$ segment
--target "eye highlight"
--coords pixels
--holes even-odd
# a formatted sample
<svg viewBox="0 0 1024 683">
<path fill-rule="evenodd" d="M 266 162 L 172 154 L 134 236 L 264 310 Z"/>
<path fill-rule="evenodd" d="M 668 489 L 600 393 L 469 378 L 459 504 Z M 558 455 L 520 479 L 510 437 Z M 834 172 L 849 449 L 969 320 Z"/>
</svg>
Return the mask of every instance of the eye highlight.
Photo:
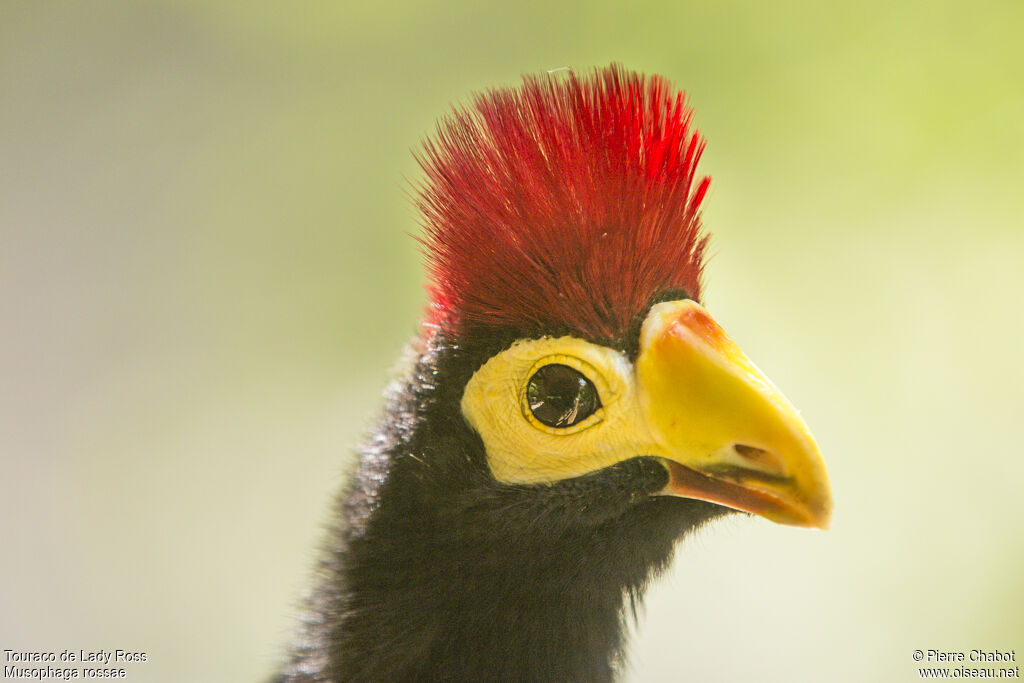
<svg viewBox="0 0 1024 683">
<path fill-rule="evenodd" d="M 526 402 L 532 415 L 542 424 L 554 428 L 567 428 L 577 424 L 591 415 L 602 406 L 596 387 L 589 379 L 576 369 L 564 364 L 553 363 L 542 366 L 530 377 L 526 389 Z"/>
</svg>

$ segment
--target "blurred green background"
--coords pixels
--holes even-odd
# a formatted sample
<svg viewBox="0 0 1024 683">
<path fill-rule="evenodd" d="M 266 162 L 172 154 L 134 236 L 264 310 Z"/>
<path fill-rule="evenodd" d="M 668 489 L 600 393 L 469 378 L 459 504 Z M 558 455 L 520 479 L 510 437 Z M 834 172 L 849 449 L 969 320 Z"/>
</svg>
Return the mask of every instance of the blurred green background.
<svg viewBox="0 0 1024 683">
<path fill-rule="evenodd" d="M 728 519 L 683 544 L 674 567 L 652 591 L 633 640 L 627 681 L 916 681 L 913 649 L 1015 649 L 1024 657 L 1024 454 L 1020 427 L 1024 405 L 1024 201 L 1024 2 L 1004 2 L 504 2 L 4 2 L 0 11 L 0 649 L 124 648 L 148 651 L 149 662 L 128 669 L 140 681 L 253 681 L 270 672 L 288 639 L 329 506 L 356 443 L 380 405 L 380 391 L 424 304 L 416 219 L 404 192 L 417 173 L 410 151 L 452 104 L 483 87 L 516 84 L 521 73 L 610 63 L 666 75 L 689 92 L 698 124 L 709 140 L 702 170 L 714 177 L 704 222 L 714 235 L 705 302 L 727 330 L 803 411 L 826 456 L 837 501 L 833 528 L 828 534 L 788 529 L 757 519 Z"/>
</svg>

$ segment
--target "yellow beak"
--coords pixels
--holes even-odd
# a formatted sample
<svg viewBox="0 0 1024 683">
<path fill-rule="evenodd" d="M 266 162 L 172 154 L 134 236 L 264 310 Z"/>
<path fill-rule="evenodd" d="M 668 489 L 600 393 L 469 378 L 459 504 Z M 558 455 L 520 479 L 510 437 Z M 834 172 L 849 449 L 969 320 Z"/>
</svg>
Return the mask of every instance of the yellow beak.
<svg viewBox="0 0 1024 683">
<path fill-rule="evenodd" d="M 643 325 L 636 367 L 641 406 L 661 457 L 669 471 L 671 480 L 662 493 L 704 500 L 756 514 L 779 523 L 827 529 L 832 509 L 831 491 L 819 449 L 799 413 L 727 335 L 702 306 L 690 300 L 661 303 L 653 307 Z"/>
</svg>

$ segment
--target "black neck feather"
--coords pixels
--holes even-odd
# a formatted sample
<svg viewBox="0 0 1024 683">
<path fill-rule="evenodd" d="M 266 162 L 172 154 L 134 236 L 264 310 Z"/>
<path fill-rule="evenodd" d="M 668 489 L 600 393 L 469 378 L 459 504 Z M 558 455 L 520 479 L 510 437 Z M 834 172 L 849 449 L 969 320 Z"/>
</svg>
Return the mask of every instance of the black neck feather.
<svg viewBox="0 0 1024 683">
<path fill-rule="evenodd" d="M 626 614 L 633 611 L 648 581 L 670 561 L 675 542 L 689 530 L 722 512 L 722 508 L 697 501 L 650 496 L 666 482 L 666 470 L 651 458 L 639 457 L 600 472 L 548 486 L 509 486 L 494 481 L 486 467 L 482 443 L 462 419 L 459 404 L 464 383 L 487 358 L 510 342 L 505 337 L 492 335 L 460 347 L 436 337 L 413 365 L 409 377 L 390 397 L 381 428 L 363 452 L 355 474 L 340 501 L 340 519 L 325 554 L 320 587 L 312 599 L 305 630 L 280 681 L 489 680 L 542 681 L 605 681 L 614 679 L 622 652 Z"/>
</svg>

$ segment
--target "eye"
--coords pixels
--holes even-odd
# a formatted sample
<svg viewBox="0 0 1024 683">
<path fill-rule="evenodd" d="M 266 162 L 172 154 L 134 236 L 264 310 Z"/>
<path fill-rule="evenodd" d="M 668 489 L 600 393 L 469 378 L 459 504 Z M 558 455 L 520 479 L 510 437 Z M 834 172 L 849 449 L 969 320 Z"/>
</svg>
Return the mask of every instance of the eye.
<svg viewBox="0 0 1024 683">
<path fill-rule="evenodd" d="M 594 384 L 574 368 L 560 364 L 549 364 L 538 369 L 529 380 L 526 392 L 527 403 L 534 417 L 543 424 L 551 427 L 562 428 L 569 427 L 585 419 L 602 406 Z"/>
</svg>

